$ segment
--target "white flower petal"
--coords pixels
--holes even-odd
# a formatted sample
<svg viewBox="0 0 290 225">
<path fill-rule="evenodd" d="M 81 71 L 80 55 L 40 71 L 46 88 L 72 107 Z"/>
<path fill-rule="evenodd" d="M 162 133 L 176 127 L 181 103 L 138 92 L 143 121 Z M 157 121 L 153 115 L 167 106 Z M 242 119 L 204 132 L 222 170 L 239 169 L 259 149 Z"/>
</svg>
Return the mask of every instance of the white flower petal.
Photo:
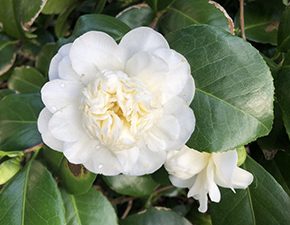
<svg viewBox="0 0 290 225">
<path fill-rule="evenodd" d="M 195 117 L 191 108 L 181 99 L 177 97 L 173 98 L 164 105 L 164 112 L 173 116 L 177 119 L 181 128 L 179 136 L 177 140 L 179 140 L 172 144 L 170 148 L 174 150 L 174 149 L 178 149 L 180 148 L 187 142 L 195 128 Z"/>
<path fill-rule="evenodd" d="M 49 79 L 50 80 L 59 79 L 58 68 L 59 63 L 64 57 L 68 55 L 72 44 L 71 43 L 63 45 L 60 49 L 59 49 L 57 54 L 53 57 L 50 64 L 48 73 Z"/>
<path fill-rule="evenodd" d="M 42 101 L 48 109 L 49 111 L 53 113 L 63 108 L 64 107 L 75 104 L 79 104 L 81 92 L 82 87 L 80 83 L 72 81 L 69 81 L 57 79 L 52 81 L 48 82 L 42 87 L 41 92 Z"/>
<path fill-rule="evenodd" d="M 182 55 L 171 49 L 159 49 L 154 51 L 154 55 L 158 56 L 166 62 L 169 67 L 169 71 L 163 81 L 162 89 L 163 97 L 162 102 L 164 103 L 173 97 L 178 95 L 182 98 L 189 104 L 193 98 L 195 90 L 194 84 L 192 79 L 190 67 L 186 59 Z"/>
<path fill-rule="evenodd" d="M 37 122 L 38 129 L 41 134 L 43 142 L 48 146 L 53 149 L 57 151 L 62 151 L 63 147 L 63 142 L 57 139 L 53 136 L 48 128 L 48 123 L 52 116 L 52 115 L 47 108 L 44 108 L 40 113 Z"/>
<path fill-rule="evenodd" d="M 128 175 L 135 176 L 140 176 L 146 174 L 150 174 L 154 172 L 160 168 L 164 163 L 166 159 L 166 155 L 165 151 L 152 151 L 144 146 L 139 148 L 139 156 L 135 164 L 132 168 L 132 170 L 127 173 Z"/>
<path fill-rule="evenodd" d="M 232 180 L 232 184 L 233 188 L 237 188 L 244 189 L 248 187 L 253 181 L 254 178 L 252 174 L 249 172 L 245 170 L 238 167 L 237 166 L 234 170 Z"/>
<path fill-rule="evenodd" d="M 122 169 L 122 172 L 125 174 L 127 174 L 134 170 L 134 164 L 135 166 L 137 159 L 138 161 L 139 153 L 139 148 L 137 147 L 132 147 L 132 148 L 119 151 L 114 152 L 115 155 L 117 159 L 121 165 Z"/>
<path fill-rule="evenodd" d="M 71 63 L 69 56 L 64 56 L 60 62 L 59 62 L 58 66 L 58 70 L 59 78 L 66 80 L 77 81 L 79 82 L 81 78 L 73 69 Z"/>
<path fill-rule="evenodd" d="M 54 114 L 50 120 L 48 125 L 49 129 L 53 135 L 56 138 L 65 142 L 74 142 L 79 140 L 86 136 L 86 134 L 83 129 L 82 124 L 81 125 L 82 119 L 79 111 L 77 107 L 72 106 L 68 106 L 68 107 L 63 108 L 58 111 Z"/>
<path fill-rule="evenodd" d="M 195 177 L 192 177 L 188 179 L 181 179 L 175 176 L 171 175 L 170 174 L 169 178 L 172 184 L 177 187 L 182 188 L 186 188 L 190 187 L 194 184 L 195 180 Z"/>
<path fill-rule="evenodd" d="M 108 176 L 118 175 L 121 169 L 120 165 L 113 154 L 107 149 L 101 146 L 97 141 L 85 138 L 77 142 L 71 143 L 67 143 L 64 147 L 64 154 L 67 159 L 72 163 L 77 164 L 83 164 L 88 170 L 97 174 L 102 174 Z"/>
<path fill-rule="evenodd" d="M 130 31 L 124 36 L 120 42 L 120 46 L 127 50 L 127 58 L 131 57 L 134 54 L 141 51 L 146 51 L 148 52 L 153 51 L 159 48 L 169 48 L 169 46 L 165 38 L 159 33 L 152 29 L 148 27 L 140 27 Z"/>
<path fill-rule="evenodd" d="M 193 100 L 195 93 L 195 85 L 194 80 L 192 76 L 190 76 L 186 82 L 184 87 L 182 91 L 178 94 L 179 97 L 183 99 L 186 103 L 187 104 L 189 105 Z"/>
<path fill-rule="evenodd" d="M 223 187 L 229 188 L 233 188 L 231 186 L 231 182 L 233 174 L 234 171 L 237 166 L 237 162 L 238 158 L 236 150 L 230 150 L 230 151 L 214 153 L 212 153 L 212 157 L 213 161 L 216 166 L 216 180 L 218 184 L 219 185 Z"/>
<path fill-rule="evenodd" d="M 218 187 L 216 183 L 215 184 L 214 176 L 215 174 L 213 161 L 210 161 L 207 167 L 207 180 L 208 190 L 210 198 L 213 202 L 219 202 L 221 198 L 221 195 Z"/>
<path fill-rule="evenodd" d="M 199 173 L 207 166 L 208 160 L 208 156 L 205 154 L 189 148 L 185 146 L 179 151 L 172 151 L 168 153 L 167 158 L 165 165 L 166 170 L 172 175 L 179 178 L 184 180 L 189 179 Z"/>
<path fill-rule="evenodd" d="M 107 70 L 121 70 L 124 66 L 120 50 L 117 44 L 112 37 L 102 32 L 95 31 L 91 31 L 84 34 L 78 38 L 74 41 L 69 54 L 71 61 L 73 69 L 81 76 L 86 77 L 85 80 L 89 80 L 94 79 L 97 75 L 98 71 Z"/>
</svg>

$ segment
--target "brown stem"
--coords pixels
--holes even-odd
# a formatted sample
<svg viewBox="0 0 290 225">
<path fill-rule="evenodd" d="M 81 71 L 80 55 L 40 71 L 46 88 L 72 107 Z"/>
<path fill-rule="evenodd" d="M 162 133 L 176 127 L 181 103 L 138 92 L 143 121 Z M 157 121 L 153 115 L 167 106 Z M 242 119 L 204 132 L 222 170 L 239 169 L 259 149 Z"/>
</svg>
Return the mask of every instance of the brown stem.
<svg viewBox="0 0 290 225">
<path fill-rule="evenodd" d="M 132 199 L 128 201 L 127 208 L 126 209 L 121 217 L 121 219 L 125 219 L 128 215 L 133 205 L 133 200 Z"/>
<path fill-rule="evenodd" d="M 34 146 L 30 148 L 26 149 L 23 151 L 25 154 L 37 151 L 38 150 L 45 145 L 42 143 L 39 144 Z"/>
<path fill-rule="evenodd" d="M 160 18 L 165 12 L 166 11 L 160 11 L 159 13 L 158 11 L 155 17 L 151 23 L 150 26 L 151 28 L 156 29 L 158 22 Z"/>
<path fill-rule="evenodd" d="M 244 40 L 246 40 L 245 30 L 244 19 L 244 0 L 240 0 L 240 23 L 241 35 Z"/>
</svg>

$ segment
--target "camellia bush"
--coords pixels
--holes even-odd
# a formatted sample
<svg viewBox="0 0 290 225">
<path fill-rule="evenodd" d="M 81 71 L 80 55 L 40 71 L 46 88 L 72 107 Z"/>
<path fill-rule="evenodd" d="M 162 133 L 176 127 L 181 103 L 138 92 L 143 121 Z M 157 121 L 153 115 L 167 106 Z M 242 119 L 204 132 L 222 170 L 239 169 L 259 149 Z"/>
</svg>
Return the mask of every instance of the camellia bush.
<svg viewBox="0 0 290 225">
<path fill-rule="evenodd" d="M 290 225 L 290 4 L 288 0 L 150 0 L 0 0 L 0 225 L 223 225 Z"/>
</svg>

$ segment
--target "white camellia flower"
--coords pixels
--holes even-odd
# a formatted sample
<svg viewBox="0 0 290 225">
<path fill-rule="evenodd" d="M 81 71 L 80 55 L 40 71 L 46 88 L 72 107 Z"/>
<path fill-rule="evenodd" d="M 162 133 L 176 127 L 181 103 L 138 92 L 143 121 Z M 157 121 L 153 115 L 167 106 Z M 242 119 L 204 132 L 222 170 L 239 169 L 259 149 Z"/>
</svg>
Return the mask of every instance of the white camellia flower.
<svg viewBox="0 0 290 225">
<path fill-rule="evenodd" d="M 38 128 L 45 144 L 54 149 L 62 152 L 71 163 L 82 164 L 90 171 L 106 175 L 116 175 L 121 173 L 131 175 L 141 175 L 151 173 L 158 169 L 165 162 L 167 151 L 179 149 L 186 143 L 194 129 L 195 123 L 195 117 L 189 106 L 194 94 L 195 89 L 188 62 L 183 56 L 171 49 L 163 36 L 149 27 L 141 27 L 128 32 L 118 44 L 106 33 L 94 31 L 87 32 L 78 38 L 72 43 L 64 45 L 52 59 L 49 70 L 49 82 L 45 84 L 41 91 L 41 96 L 45 106 L 39 116 L 38 123 Z"/>
<path fill-rule="evenodd" d="M 165 166 L 165 167 L 170 175 L 170 179 L 174 186 L 185 188 L 189 188 L 188 197 L 192 197 L 200 202 L 199 212 L 207 212 L 208 199 L 207 195 L 209 194 L 210 199 L 214 202 L 220 202 L 221 196 L 218 185 L 225 188 L 231 188 L 234 192 L 234 188 L 243 189 L 247 188 L 253 182 L 253 175 L 247 171 L 242 169 L 237 166 L 238 158 L 237 150 L 232 150 L 224 152 L 210 153 L 196 151 L 185 146 L 184 148 L 179 151 L 173 151 L 169 153 Z"/>
</svg>

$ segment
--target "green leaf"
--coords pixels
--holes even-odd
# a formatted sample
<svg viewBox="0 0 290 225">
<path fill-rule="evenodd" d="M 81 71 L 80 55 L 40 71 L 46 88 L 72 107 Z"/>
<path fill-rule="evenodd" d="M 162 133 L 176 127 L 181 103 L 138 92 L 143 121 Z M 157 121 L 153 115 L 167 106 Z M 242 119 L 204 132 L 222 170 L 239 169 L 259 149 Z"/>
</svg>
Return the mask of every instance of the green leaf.
<svg viewBox="0 0 290 225">
<path fill-rule="evenodd" d="M 45 4 L 47 0 L 33 0 L 33 2 L 30 0 L 0 0 L 0 20 L 3 26 L 3 30 L 9 35 L 16 38 L 22 38 L 25 36 L 29 36 L 29 34 L 25 34 L 26 31 L 28 31 L 35 20 L 38 16 Z"/>
<path fill-rule="evenodd" d="M 0 76 L 6 73 L 13 65 L 15 61 L 16 57 L 16 43 L 15 41 L 5 40 L 0 40 Z"/>
<path fill-rule="evenodd" d="M 14 95 L 9 95 L 0 101 L 0 149 L 9 151 L 26 149 L 35 145 L 41 143 L 41 138 L 39 133 L 37 129 L 37 121 L 38 115 L 40 111 L 43 107 L 39 94 L 12 94 Z"/>
<path fill-rule="evenodd" d="M 282 113 L 279 105 L 275 101 L 274 108 L 274 120 L 273 127 L 270 133 L 266 136 L 258 139 L 257 142 L 259 146 L 263 151 L 263 152 L 267 159 L 271 158 L 276 151 L 278 150 L 290 148 L 290 144 L 289 139 L 284 126 L 282 118 Z M 269 157 L 266 156 L 269 155 Z"/>
<path fill-rule="evenodd" d="M 6 96 L 11 94 L 15 93 L 15 92 L 9 89 L 1 89 L 0 92 L 0 100 Z"/>
<path fill-rule="evenodd" d="M 267 161 L 263 163 L 263 165 L 275 178 L 283 188 L 288 194 L 290 197 L 290 172 L 289 174 L 290 166 L 290 156 L 288 152 L 278 151 L 273 160 L 267 160 Z"/>
<path fill-rule="evenodd" d="M 191 223 L 186 219 L 175 212 L 169 209 L 163 208 L 149 208 L 148 210 L 140 212 L 140 213 L 133 215 L 130 216 L 121 222 L 121 225 L 191 225 Z"/>
<path fill-rule="evenodd" d="M 75 164 L 69 163 L 64 157 L 63 159 L 59 169 L 59 173 L 58 173 L 61 179 L 61 183 L 69 193 L 76 195 L 83 194 L 87 192 L 92 186 L 92 185 L 95 180 L 97 175 L 85 169 L 83 165 L 79 164 Z"/>
<path fill-rule="evenodd" d="M 275 225 L 290 224 L 290 199 L 288 195 L 272 176 L 257 163 L 252 158 L 248 158 L 243 167 L 254 175 L 254 182 L 245 190 L 237 190 L 235 195 L 230 189 L 224 189 L 222 192 L 222 198 L 220 203 L 211 205 L 211 213 L 213 225 L 225 225 L 232 224 L 233 220 L 235 225 L 263 225 L 268 224 Z"/>
<path fill-rule="evenodd" d="M 69 225 L 118 225 L 116 213 L 108 200 L 101 193 L 97 191 L 92 188 L 85 194 L 76 196 L 68 194 L 64 191 L 61 191 L 65 207 L 66 215 L 66 224 Z"/>
<path fill-rule="evenodd" d="M 58 45 L 55 43 L 46 43 L 48 44 L 44 45 L 39 54 L 36 58 L 36 68 L 43 74 L 47 76 L 48 75 L 48 71 L 50 63 L 50 62 L 53 57 L 57 52 L 58 48 Z"/>
<path fill-rule="evenodd" d="M 46 80 L 42 74 L 38 71 L 35 68 L 26 66 L 27 67 L 22 66 L 24 67 L 16 67 L 12 73 L 12 74 L 8 82 L 8 87 L 13 90 L 17 92 L 24 93 L 32 93 L 39 92 Z"/>
<path fill-rule="evenodd" d="M 44 7 L 42 11 L 43 14 L 59 14 L 65 11 L 66 11 L 67 8 L 74 4 L 76 0 L 47 0 L 47 2 Z"/>
<path fill-rule="evenodd" d="M 188 26 L 196 24 L 207 24 L 215 26 L 220 27 L 228 31 L 229 30 L 228 21 L 224 14 L 212 4 L 211 4 L 206 0 L 180 0 L 175 2 L 172 6 L 170 6 L 166 13 L 161 17 L 159 25 L 162 32 L 166 34 L 170 32 L 175 31 Z"/>
<path fill-rule="evenodd" d="M 149 196 L 154 190 L 158 185 L 157 184 L 149 175 L 141 176 L 134 176 L 119 175 L 115 176 L 103 176 L 103 179 L 110 188 L 116 192 L 123 195 L 127 195 L 136 197 L 140 197 Z"/>
<path fill-rule="evenodd" d="M 279 27 L 278 34 L 278 47 L 281 51 L 288 52 L 286 51 L 290 50 L 290 6 L 288 6 L 283 13 Z"/>
<path fill-rule="evenodd" d="M 278 77 L 276 81 L 276 86 L 277 100 L 281 108 L 282 114 L 282 118 L 284 122 L 284 125 L 286 129 L 289 139 L 290 137 L 290 104 L 289 106 L 290 98 L 289 88 L 290 86 L 290 51 L 286 56 L 282 70 L 278 75 Z"/>
<path fill-rule="evenodd" d="M 273 45 L 277 45 L 277 33 L 280 19 L 282 11 L 284 7 L 281 1 L 277 2 L 276 0 L 269 0 L 265 1 L 260 1 L 250 2 L 245 5 L 244 9 L 245 27 L 245 32 L 247 39 L 253 41 L 261 43 L 268 43 Z M 237 15 L 237 19 L 239 20 L 239 15 Z"/>
<path fill-rule="evenodd" d="M 39 154 L 41 158 L 47 166 L 48 167 L 50 171 L 54 173 L 59 172 L 60 167 L 64 157 L 63 153 L 59 152 L 55 150 L 53 150 L 46 146 L 44 146 L 40 152 Z"/>
<path fill-rule="evenodd" d="M 0 185 L 2 185 L 4 184 L 12 178 L 21 168 L 21 160 L 18 158 L 13 158 L 5 161 L 0 164 L 0 175 L 1 173 L 0 180 Z"/>
<path fill-rule="evenodd" d="M 153 21 L 154 17 L 154 13 L 150 7 L 148 5 L 144 4 L 139 4 L 130 7 L 124 10 L 117 15 L 116 18 L 120 20 L 126 24 L 131 28 L 134 28 L 142 26 L 149 26 L 152 21 Z"/>
<path fill-rule="evenodd" d="M 59 190 L 58 190 L 56 182 L 46 168 L 39 162 L 32 160 L 26 165 L 24 169 L 15 176 L 12 180 L 2 191 L 0 195 L 0 224 L 11 225 L 20 225 L 18 224 L 27 225 L 46 224 L 61 225 L 65 224 L 65 220 L 63 204 Z"/>
<path fill-rule="evenodd" d="M 78 4 L 76 1 L 75 3 L 71 5 L 63 12 L 59 15 L 56 21 L 55 28 L 54 26 L 56 36 L 59 38 L 65 36 L 67 36 L 69 34 L 69 30 L 70 26 L 68 19 L 71 14 L 73 11 L 78 5 Z"/>
<path fill-rule="evenodd" d="M 171 5 L 172 3 L 176 1 L 177 0 L 146 0 L 146 1 L 154 11 L 159 11 L 163 10 L 167 7 Z"/>
<path fill-rule="evenodd" d="M 256 49 L 238 37 L 234 36 L 223 30 L 218 28 L 205 25 L 196 25 L 175 32 L 168 35 L 168 40 L 171 47 L 185 56 L 189 62 L 196 85 L 196 91 L 194 99 L 191 105 L 196 117 L 196 128 L 191 138 L 188 143 L 189 146 L 197 150 L 210 152 L 233 149 L 237 146 L 242 146 L 255 140 L 259 137 L 267 135 L 271 130 L 273 119 L 273 80 L 269 69 Z"/>
<path fill-rule="evenodd" d="M 116 40 L 120 40 L 130 29 L 126 24 L 115 18 L 110 16 L 99 14 L 88 14 L 82 16 L 78 19 L 74 28 L 72 36 L 65 41 L 67 44 L 67 42 L 71 42 L 78 37 L 88 31 L 92 31 L 92 30 L 104 32 L 108 34 Z"/>
</svg>

